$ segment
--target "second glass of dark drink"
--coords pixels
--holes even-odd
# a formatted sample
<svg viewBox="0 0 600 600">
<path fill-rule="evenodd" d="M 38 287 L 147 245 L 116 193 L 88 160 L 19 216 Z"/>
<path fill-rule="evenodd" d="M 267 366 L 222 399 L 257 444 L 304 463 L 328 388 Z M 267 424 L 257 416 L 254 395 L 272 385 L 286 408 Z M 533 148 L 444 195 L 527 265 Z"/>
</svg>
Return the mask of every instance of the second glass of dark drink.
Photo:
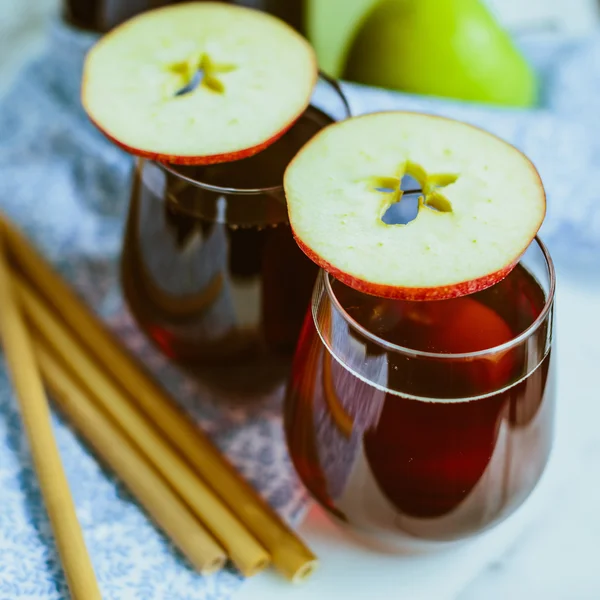
<svg viewBox="0 0 600 600">
<path fill-rule="evenodd" d="M 295 346 L 317 272 L 316 266 L 299 250 L 292 237 L 282 185 L 284 171 L 298 150 L 324 126 L 349 116 L 349 108 L 341 91 L 335 83 L 321 78 L 309 108 L 283 137 L 265 150 L 250 158 L 216 165 L 188 167 L 140 160 L 136 169 L 122 259 L 122 281 L 126 300 L 136 320 L 149 337 L 172 359 L 195 368 L 209 365 L 207 374 L 230 383 L 237 367 L 245 387 L 249 377 L 261 387 L 275 385 L 281 381 Z M 226 367 L 222 373 L 216 368 L 221 365 Z"/>
</svg>

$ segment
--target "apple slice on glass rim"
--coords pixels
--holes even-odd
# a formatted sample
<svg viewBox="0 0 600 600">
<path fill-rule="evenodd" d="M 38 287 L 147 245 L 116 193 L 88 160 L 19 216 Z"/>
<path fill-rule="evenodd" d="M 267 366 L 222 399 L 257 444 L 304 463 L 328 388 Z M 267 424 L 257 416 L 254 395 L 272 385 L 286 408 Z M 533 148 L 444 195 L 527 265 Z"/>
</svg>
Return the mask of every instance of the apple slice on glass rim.
<svg viewBox="0 0 600 600">
<path fill-rule="evenodd" d="M 215 2 L 178 4 L 146 12 L 124 23 L 100 39 L 87 55 L 84 66 L 81 101 L 89 117 L 108 138 L 132 154 L 160 161 L 181 164 L 209 164 L 237 160 L 257 153 L 275 141 L 289 129 L 308 106 L 318 75 L 317 64 L 313 49 L 303 37 L 281 20 L 257 10 Z"/>
<path fill-rule="evenodd" d="M 298 245 L 315 263 L 352 288 L 377 296 L 407 300 L 437 300 L 458 297 L 490 287 L 510 273 L 539 230 L 545 215 L 545 192 L 538 173 L 529 159 L 511 145 L 489 133 L 459 121 L 424 114 L 404 112 L 381 112 L 350 119 L 326 127 L 303 147 L 286 169 L 284 183 L 291 226 Z M 400 181 L 409 174 L 421 189 L 417 217 L 404 224 L 388 224 L 382 220 L 391 205 L 404 200 Z"/>
</svg>

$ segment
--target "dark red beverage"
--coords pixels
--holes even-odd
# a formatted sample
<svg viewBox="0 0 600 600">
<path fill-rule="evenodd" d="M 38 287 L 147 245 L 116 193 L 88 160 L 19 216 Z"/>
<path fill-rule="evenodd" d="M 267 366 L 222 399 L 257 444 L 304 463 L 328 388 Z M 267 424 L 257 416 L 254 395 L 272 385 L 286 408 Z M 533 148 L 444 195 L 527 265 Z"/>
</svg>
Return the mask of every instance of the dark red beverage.
<svg viewBox="0 0 600 600">
<path fill-rule="evenodd" d="M 301 146 L 333 119 L 312 105 L 286 135 L 263 152 L 244 160 L 203 167 L 172 166 L 143 161 L 137 167 L 122 258 L 122 283 L 128 305 L 139 324 L 169 357 L 192 367 L 209 365 L 211 374 L 215 375 L 215 366 L 224 366 L 226 379 L 231 379 L 231 365 L 239 365 L 264 382 L 279 382 L 295 348 L 318 269 L 299 249 L 294 241 L 288 224 L 287 209 L 281 185 L 285 168 Z M 264 369 L 259 377 L 257 368 Z"/>
<path fill-rule="evenodd" d="M 324 274 L 314 294 L 313 307 L 304 324 L 288 392 L 285 419 L 287 436 L 292 459 L 303 482 L 322 505 L 350 526 L 366 534 L 437 541 L 454 540 L 478 532 L 508 515 L 528 496 L 544 470 L 551 449 L 554 402 L 551 349 L 553 284 L 552 268 L 544 248 L 534 242 L 519 266 L 504 280 L 485 291 L 460 299 L 432 302 L 407 302 L 378 298 L 357 292 Z"/>
<path fill-rule="evenodd" d="M 160 7 L 190 1 L 188 0 L 63 0 L 63 7 L 64 16 L 72 24 L 81 28 L 102 33 L 106 32 L 130 18 L 142 12 Z M 287 22 L 299 31 L 303 33 L 304 13 L 304 0 L 220 0 L 224 2 L 254 8 L 268 12 Z"/>
</svg>

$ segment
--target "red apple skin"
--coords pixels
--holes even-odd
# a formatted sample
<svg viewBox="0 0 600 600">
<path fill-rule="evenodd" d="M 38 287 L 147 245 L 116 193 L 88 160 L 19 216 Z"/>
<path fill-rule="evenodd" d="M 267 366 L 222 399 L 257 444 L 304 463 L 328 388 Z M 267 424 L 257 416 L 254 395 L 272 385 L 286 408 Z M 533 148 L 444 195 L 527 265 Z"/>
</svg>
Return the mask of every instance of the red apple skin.
<svg viewBox="0 0 600 600">
<path fill-rule="evenodd" d="M 495 272 L 473 280 L 460 282 L 448 286 L 428 287 L 403 287 L 379 284 L 355 277 L 330 264 L 312 250 L 294 233 L 296 242 L 303 252 L 314 262 L 338 280 L 352 288 L 363 293 L 384 298 L 411 301 L 429 301 L 453 299 L 481 291 L 494 285 L 503 279 L 513 270 L 520 260 L 520 256 L 508 265 Z"/>
<path fill-rule="evenodd" d="M 288 125 L 269 139 L 256 146 L 222 154 L 205 156 L 180 156 L 149 152 L 123 144 L 118 140 L 109 134 L 88 114 L 90 120 L 104 136 L 117 146 L 134 156 L 163 163 L 192 166 L 209 165 L 230 162 L 250 157 L 264 150 L 284 135 L 297 121 L 301 115 L 299 115 Z"/>
</svg>

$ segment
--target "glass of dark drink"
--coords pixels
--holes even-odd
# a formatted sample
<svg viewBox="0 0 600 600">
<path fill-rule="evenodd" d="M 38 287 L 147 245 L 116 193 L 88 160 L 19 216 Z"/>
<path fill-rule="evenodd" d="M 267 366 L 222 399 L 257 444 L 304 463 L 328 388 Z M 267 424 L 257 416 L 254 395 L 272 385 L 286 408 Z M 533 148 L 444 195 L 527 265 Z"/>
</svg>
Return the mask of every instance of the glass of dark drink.
<svg viewBox="0 0 600 600">
<path fill-rule="evenodd" d="M 536 238 L 514 270 L 505 279 L 483 291 L 456 299 L 425 302 L 390 300 L 355 291 L 324 272 L 320 273 L 300 338 L 286 401 L 285 425 L 290 454 L 302 481 L 322 506 L 357 533 L 386 544 L 427 546 L 471 536 L 502 520 L 525 500 L 540 478 L 549 457 L 553 430 L 554 396 L 552 345 L 555 277 L 552 262 L 544 245 Z"/>
<path fill-rule="evenodd" d="M 127 304 L 142 329 L 171 358 L 221 383 L 230 384 L 239 378 L 239 386 L 271 387 L 285 378 L 318 271 L 316 266 L 299 250 L 292 237 L 282 185 L 284 171 L 298 150 L 323 127 L 350 114 L 349 107 L 339 85 L 322 76 L 308 109 L 282 138 L 255 156 L 237 161 L 207 166 L 180 166 L 140 160 L 136 168 L 122 258 L 122 283 Z"/>
</svg>

